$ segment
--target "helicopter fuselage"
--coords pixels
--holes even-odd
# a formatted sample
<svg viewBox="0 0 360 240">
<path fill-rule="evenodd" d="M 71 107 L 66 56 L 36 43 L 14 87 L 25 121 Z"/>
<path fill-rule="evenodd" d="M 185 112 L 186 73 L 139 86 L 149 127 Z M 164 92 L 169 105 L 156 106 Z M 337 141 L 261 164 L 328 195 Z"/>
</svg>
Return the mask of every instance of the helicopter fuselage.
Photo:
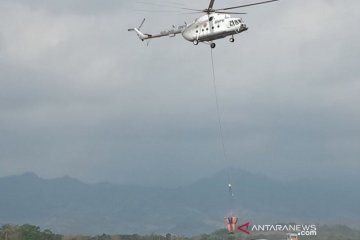
<svg viewBox="0 0 360 240">
<path fill-rule="evenodd" d="M 240 33 L 247 30 L 246 25 L 241 18 L 234 18 L 227 14 L 210 13 L 212 14 L 202 16 L 197 19 L 192 23 L 186 26 L 182 31 L 182 35 L 186 40 L 194 42 L 195 45 L 199 42 L 204 42 L 211 41 Z"/>
<path fill-rule="evenodd" d="M 189 10 L 196 11 L 192 13 L 206 13 L 206 14 L 196 19 L 193 23 L 180 26 L 177 28 L 173 25 L 173 29 L 160 32 L 159 34 L 154 34 L 142 33 L 140 30 L 145 20 L 143 20 L 138 28 L 131 28 L 127 31 L 135 31 L 141 41 L 168 36 L 173 37 L 178 34 L 182 34 L 183 38 L 194 43 L 192 44 L 197 45 L 201 42 L 209 43 L 212 49 L 217 45 L 212 41 L 230 36 L 230 42 L 234 42 L 234 35 L 242 32 L 248 30 L 246 25 L 241 18 L 230 17 L 230 14 L 247 14 L 242 12 L 227 12 L 230 10 L 275 2 L 280 0 L 269 0 L 236 6 L 215 9 L 213 8 L 215 0 L 210 0 L 208 8 L 205 9 L 179 8 L 183 10 Z"/>
</svg>

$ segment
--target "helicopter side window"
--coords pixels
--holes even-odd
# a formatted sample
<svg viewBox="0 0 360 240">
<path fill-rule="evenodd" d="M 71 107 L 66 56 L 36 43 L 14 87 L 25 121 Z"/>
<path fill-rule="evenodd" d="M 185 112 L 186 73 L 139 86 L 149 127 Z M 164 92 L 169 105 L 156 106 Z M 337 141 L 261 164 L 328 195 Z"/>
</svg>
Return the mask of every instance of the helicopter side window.
<svg viewBox="0 0 360 240">
<path fill-rule="evenodd" d="M 230 22 L 230 26 L 234 26 L 234 21 L 232 19 Z"/>
<path fill-rule="evenodd" d="M 213 19 L 213 17 L 211 17 L 210 16 L 209 21 L 212 21 Z"/>
</svg>

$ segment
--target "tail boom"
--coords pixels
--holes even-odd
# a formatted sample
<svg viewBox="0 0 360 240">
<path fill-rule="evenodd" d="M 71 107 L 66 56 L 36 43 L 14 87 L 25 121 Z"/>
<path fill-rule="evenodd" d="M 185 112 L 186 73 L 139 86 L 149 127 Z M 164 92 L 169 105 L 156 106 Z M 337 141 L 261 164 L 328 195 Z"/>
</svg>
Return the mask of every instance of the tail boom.
<svg viewBox="0 0 360 240">
<path fill-rule="evenodd" d="M 158 34 L 152 34 L 142 33 L 140 30 L 145 20 L 146 19 L 144 19 L 138 28 L 132 28 L 127 30 L 130 31 L 135 31 L 138 36 L 142 41 L 150 39 L 163 37 L 167 36 L 172 37 L 176 36 L 178 34 L 182 33 L 183 30 L 186 25 L 182 26 L 179 26 L 176 30 L 175 26 L 174 29 L 163 31 Z"/>
</svg>

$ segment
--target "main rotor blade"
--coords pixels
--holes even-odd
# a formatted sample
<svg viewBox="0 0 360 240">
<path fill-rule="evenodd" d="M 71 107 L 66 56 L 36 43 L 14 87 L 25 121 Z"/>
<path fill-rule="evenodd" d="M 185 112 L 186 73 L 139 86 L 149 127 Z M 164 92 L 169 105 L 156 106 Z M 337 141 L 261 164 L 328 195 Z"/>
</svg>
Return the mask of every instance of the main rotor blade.
<svg viewBox="0 0 360 240">
<path fill-rule="evenodd" d="M 215 9 L 215 11 L 220 10 L 220 11 L 223 10 L 227 10 L 246 7 L 257 5 L 268 3 L 278 1 L 280 0 L 268 0 L 270 1 L 265 1 L 251 4 L 243 5 L 232 7 L 217 9 Z"/>
<path fill-rule="evenodd" d="M 185 10 L 195 11 L 204 12 L 204 10 L 200 9 L 186 8 L 179 8 Z"/>
<path fill-rule="evenodd" d="M 204 12 L 202 11 L 195 11 L 191 12 L 184 12 L 178 13 L 175 15 L 185 15 L 200 14 Z"/>
<path fill-rule="evenodd" d="M 211 0 L 209 4 L 209 5 L 208 9 L 212 9 L 213 8 L 214 2 L 216 0 Z"/>
<path fill-rule="evenodd" d="M 229 14 L 242 14 L 243 15 L 248 13 L 238 12 L 234 12 L 220 11 L 215 11 L 217 10 L 213 11 L 216 13 Z"/>
</svg>

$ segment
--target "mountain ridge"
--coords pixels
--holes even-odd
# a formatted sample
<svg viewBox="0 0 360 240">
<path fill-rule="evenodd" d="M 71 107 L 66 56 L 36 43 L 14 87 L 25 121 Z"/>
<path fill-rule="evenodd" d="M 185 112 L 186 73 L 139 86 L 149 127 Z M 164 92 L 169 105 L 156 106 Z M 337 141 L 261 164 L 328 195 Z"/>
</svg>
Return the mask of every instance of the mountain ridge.
<svg viewBox="0 0 360 240">
<path fill-rule="evenodd" d="M 208 177 L 182 187 L 170 188 L 133 186 L 108 183 L 85 183 L 69 176 L 51 179 L 43 179 L 32 173 L 25 173 L 21 175 L 4 177 L 0 178 L 0 215 L 0 223 L 30 223 L 53 229 L 61 233 L 80 233 L 95 234 L 104 232 L 111 233 L 160 233 L 169 232 L 188 235 L 210 232 L 223 226 L 223 217 L 230 212 L 229 199 L 227 186 L 229 170 L 225 169 Z M 283 182 L 245 171 L 236 169 L 230 171 L 235 195 L 231 209 L 242 219 L 251 219 L 256 222 L 283 221 L 314 221 L 326 223 L 335 217 L 350 219 L 350 223 L 360 220 L 360 209 L 356 203 L 360 201 L 359 197 L 349 189 L 345 188 L 341 190 L 341 196 L 338 196 L 339 190 L 323 183 L 318 183 L 311 187 L 308 182 Z"/>
</svg>

